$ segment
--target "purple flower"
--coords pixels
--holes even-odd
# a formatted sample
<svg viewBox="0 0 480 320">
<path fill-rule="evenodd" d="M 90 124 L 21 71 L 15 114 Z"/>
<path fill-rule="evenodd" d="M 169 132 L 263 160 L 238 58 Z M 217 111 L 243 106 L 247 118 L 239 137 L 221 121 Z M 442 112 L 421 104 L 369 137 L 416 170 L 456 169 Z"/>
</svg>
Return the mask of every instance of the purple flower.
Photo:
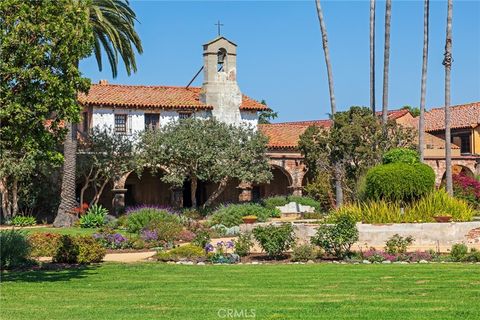
<svg viewBox="0 0 480 320">
<path fill-rule="evenodd" d="M 209 243 L 205 246 L 205 251 L 208 252 L 212 252 L 214 249 L 213 245 Z"/>
<path fill-rule="evenodd" d="M 224 242 L 222 241 L 218 242 L 217 241 L 216 245 L 219 249 L 220 248 L 224 246 Z"/>
<path fill-rule="evenodd" d="M 92 235 L 94 239 L 98 239 L 103 238 L 102 234 L 96 233 Z"/>
<path fill-rule="evenodd" d="M 145 241 L 154 241 L 158 239 L 158 235 L 156 231 L 154 230 L 143 229 L 141 233 L 141 238 Z"/>
<path fill-rule="evenodd" d="M 226 243 L 226 247 L 229 249 L 234 248 L 234 244 L 233 241 L 227 241 Z"/>
</svg>

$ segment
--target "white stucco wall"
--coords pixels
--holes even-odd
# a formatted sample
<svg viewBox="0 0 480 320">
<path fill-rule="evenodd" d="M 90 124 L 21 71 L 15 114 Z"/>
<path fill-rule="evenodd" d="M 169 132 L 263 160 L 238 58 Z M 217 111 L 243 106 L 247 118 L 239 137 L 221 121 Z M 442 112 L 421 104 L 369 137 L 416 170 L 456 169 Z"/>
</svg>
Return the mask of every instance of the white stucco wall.
<svg viewBox="0 0 480 320">
<path fill-rule="evenodd" d="M 92 112 L 92 127 L 98 127 L 102 128 L 106 126 L 112 128 L 114 127 L 115 119 L 114 114 L 127 114 L 129 118 L 128 123 L 131 127 L 131 133 L 133 133 L 145 130 L 145 113 L 160 113 L 160 126 L 162 126 L 179 119 L 179 110 L 157 110 L 159 111 L 152 110 L 130 109 L 94 108 Z M 193 117 L 206 119 L 212 116 L 211 110 L 201 110 L 193 113 Z"/>
<path fill-rule="evenodd" d="M 101 127 L 99 128 L 108 127 L 113 128 L 115 123 L 115 114 L 127 114 L 128 117 L 127 124 L 129 130 L 132 134 L 136 132 L 142 131 L 145 129 L 144 118 L 144 111 L 135 109 L 122 109 L 100 108 L 94 108 L 92 114 L 92 127 Z"/>
<path fill-rule="evenodd" d="M 256 111 L 242 111 L 240 112 L 241 118 L 241 124 L 244 125 L 251 126 L 255 128 L 257 127 L 258 123 L 258 115 Z"/>
</svg>

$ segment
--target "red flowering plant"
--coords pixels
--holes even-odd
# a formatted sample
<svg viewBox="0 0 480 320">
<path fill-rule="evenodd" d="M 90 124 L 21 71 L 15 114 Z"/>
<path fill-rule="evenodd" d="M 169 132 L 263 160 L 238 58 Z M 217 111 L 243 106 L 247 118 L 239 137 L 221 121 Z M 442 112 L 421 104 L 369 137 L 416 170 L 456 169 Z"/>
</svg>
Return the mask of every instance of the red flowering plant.
<svg viewBox="0 0 480 320">
<path fill-rule="evenodd" d="M 73 209 L 73 213 L 78 216 L 82 215 L 88 210 L 89 206 L 87 203 L 83 203 L 83 204 L 78 207 L 77 207 Z"/>
<path fill-rule="evenodd" d="M 455 197 L 462 199 L 466 201 L 475 208 L 480 210 L 480 181 L 476 180 L 475 178 L 464 175 L 453 175 L 453 181 L 454 193 Z"/>
</svg>

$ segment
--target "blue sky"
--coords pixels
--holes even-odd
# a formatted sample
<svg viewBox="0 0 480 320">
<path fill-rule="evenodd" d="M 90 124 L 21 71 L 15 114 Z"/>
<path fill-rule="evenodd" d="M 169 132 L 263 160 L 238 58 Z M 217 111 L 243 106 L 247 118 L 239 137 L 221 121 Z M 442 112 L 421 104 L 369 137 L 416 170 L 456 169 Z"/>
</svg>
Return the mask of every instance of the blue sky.
<svg viewBox="0 0 480 320">
<path fill-rule="evenodd" d="M 279 113 L 278 121 L 287 121 L 326 118 L 330 108 L 327 79 L 318 21 L 313 0 L 307 1 L 173 1 L 130 1 L 141 23 L 136 27 L 143 43 L 144 54 L 137 56 L 138 72 L 128 77 L 121 64 L 118 78 L 113 79 L 105 59 L 103 72 L 98 72 L 95 60 L 91 58 L 81 61 L 81 70 L 95 82 L 102 79 L 121 84 L 172 85 L 185 86 L 202 65 L 202 44 L 214 38 L 217 32 L 215 24 L 218 19 L 223 23 L 222 34 L 238 45 L 238 81 L 242 92 L 258 100 L 265 99 L 271 108 Z M 338 110 L 344 110 L 353 105 L 369 105 L 369 0 L 357 1 L 321 1 L 327 26 Z M 406 105 L 419 106 L 423 35 L 423 1 L 394 1 L 392 5 L 389 106 L 393 109 Z M 454 1 L 453 18 L 452 104 L 466 103 L 480 100 L 480 1 Z M 441 106 L 444 102 L 444 69 L 442 63 L 445 39 L 446 1 L 430 1 L 430 38 L 427 91 L 427 107 Z M 376 88 L 377 108 L 381 107 L 383 60 L 383 31 L 385 2 L 378 0 L 376 15 Z M 202 86 L 201 75 L 192 85 Z"/>
</svg>

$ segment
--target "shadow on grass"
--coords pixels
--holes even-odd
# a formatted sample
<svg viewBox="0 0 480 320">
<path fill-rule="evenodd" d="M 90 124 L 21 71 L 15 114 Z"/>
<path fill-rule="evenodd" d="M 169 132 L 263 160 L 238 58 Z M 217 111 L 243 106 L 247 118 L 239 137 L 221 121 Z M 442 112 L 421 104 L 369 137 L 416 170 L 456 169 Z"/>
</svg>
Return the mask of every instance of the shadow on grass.
<svg viewBox="0 0 480 320">
<path fill-rule="evenodd" d="M 47 282 L 68 281 L 72 279 L 81 279 L 96 273 L 91 271 L 96 269 L 101 265 L 74 265 L 52 264 L 45 264 L 41 267 L 22 271 L 2 271 L 1 276 L 1 282 Z"/>
</svg>

